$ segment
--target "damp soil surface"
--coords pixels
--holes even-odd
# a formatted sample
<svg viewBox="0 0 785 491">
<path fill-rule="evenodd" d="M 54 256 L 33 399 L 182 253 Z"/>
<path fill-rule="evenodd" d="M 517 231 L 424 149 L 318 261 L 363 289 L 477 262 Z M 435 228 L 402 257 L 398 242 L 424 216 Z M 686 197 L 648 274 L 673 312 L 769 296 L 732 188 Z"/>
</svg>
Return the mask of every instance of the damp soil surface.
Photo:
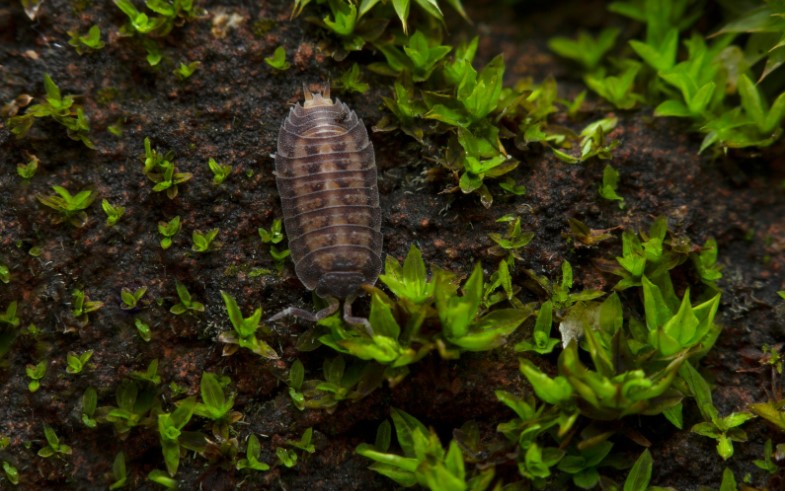
<svg viewBox="0 0 785 491">
<path fill-rule="evenodd" d="M 176 27 L 161 43 L 163 62 L 150 68 L 141 42 L 117 34 L 126 17 L 110 2 L 50 0 L 31 22 L 18 1 L 0 3 L 0 102 L 7 103 L 23 93 L 42 98 L 44 74 L 49 74 L 64 94 L 74 94 L 90 120 L 94 151 L 70 139 L 60 125 L 39 119 L 23 140 L 0 125 L 0 262 L 10 268 L 11 282 L 0 285 L 0 309 L 16 300 L 22 327 L 0 363 L 0 436 L 10 439 L 0 456 L 20 470 L 20 489 L 107 489 L 116 453 L 125 452 L 129 489 L 158 489 L 146 476 L 164 466 L 157 431 L 135 428 L 120 438 L 110 423 L 89 430 L 81 421 L 81 398 L 88 386 L 97 389 L 98 407 L 114 405 L 117 386 L 158 359 L 163 409 L 185 394 L 197 395 L 203 371 L 229 375 L 241 420 L 230 435 L 243 443 L 251 432 L 262 436 L 262 461 L 275 462 L 273 450 L 313 427 L 316 451 L 289 469 L 277 464 L 268 472 L 237 472 L 215 436 L 213 450 L 202 456 L 185 452 L 177 476 L 181 489 L 275 489 L 348 490 L 395 489 L 393 482 L 368 469 L 369 461 L 353 452 L 358 444 L 373 441 L 377 426 L 394 406 L 412 414 L 448 439 L 470 420 L 487 442 L 499 438 L 495 425 L 513 417 L 493 391 L 528 392 L 512 344 L 530 333 L 530 322 L 504 348 L 445 361 L 435 353 L 415 365 L 401 384 L 381 387 L 361 400 L 342 403 L 333 411 L 295 409 L 285 379 L 294 360 L 302 360 L 311 378 L 333 354 L 325 347 L 305 352 L 297 347 L 310 325 L 290 320 L 272 325 L 264 337 L 281 357 L 272 361 L 242 350 L 225 357 L 217 335 L 230 329 L 220 291 L 232 294 L 246 315 L 260 305 L 266 318 L 290 305 L 313 310 L 312 295 L 301 286 L 289 261 L 280 273 L 257 232 L 282 216 L 272 168 L 278 129 L 290 106 L 302 97 L 301 84 L 335 79 L 354 62 L 368 63 L 371 53 L 335 62 L 323 31 L 302 19 L 289 20 L 290 1 L 212 1 L 206 16 Z M 537 149 L 516 155 L 523 162 L 511 175 L 527 189 L 525 196 L 500 198 L 487 210 L 475 196 L 442 192 L 456 183 L 449 173 L 432 171 L 439 141 L 424 146 L 397 132 L 371 133 L 378 165 L 385 253 L 402 260 L 411 244 L 419 245 L 427 262 L 466 276 L 478 260 L 492 271 L 497 260 L 489 233 L 504 231 L 497 218 L 514 212 L 536 237 L 522 252 L 521 267 L 557 279 L 565 259 L 574 266 L 577 287 L 610 289 L 614 281 L 596 263 L 620 254 L 620 229 L 644 230 L 657 216 L 667 216 L 670 228 L 698 243 L 715 236 L 724 268 L 719 322 L 725 327 L 716 345 L 703 362 L 704 373 L 712 380 L 714 402 L 723 415 L 767 398 L 771 380 L 758 364 L 760 346 L 784 342 L 785 310 L 775 291 L 785 289 L 785 147 L 781 144 L 759 152 L 732 152 L 720 158 L 697 154 L 701 139 L 679 120 L 653 118 L 651 108 L 619 113 L 590 96 L 583 110 L 586 120 L 615 115 L 620 122 L 610 137 L 621 141 L 611 161 L 620 173 L 625 209 L 596 196 L 605 162 L 568 165 Z M 566 98 L 582 89 L 571 67 L 547 51 L 547 38 L 605 22 L 603 2 L 522 2 L 511 8 L 497 2 L 466 2 L 473 26 L 450 16 L 451 37 L 481 34 L 480 62 L 504 52 L 509 84 L 523 77 L 555 77 Z M 719 485 L 723 467 L 711 440 L 644 417 L 623 423 L 650 441 L 655 464 L 652 484 L 683 489 Z M 157 191 L 142 172 L 145 136 L 158 150 L 172 150 L 178 170 L 194 174 L 174 200 Z M 745 426 L 749 439 L 726 465 L 759 487 L 778 485 L 751 462 L 762 456 L 765 439 L 785 440 L 757 420 Z M 87 188 L 98 194 L 84 227 L 52 222 L 56 215 L 36 198 L 49 195 L 54 184 L 74 192 Z M 372 127 L 385 114 L 381 98 L 389 95 L 390 80 L 365 71 L 371 88 L 366 94 L 336 93 Z M 616 238 L 592 247 L 576 247 L 565 239 L 569 218 L 579 219 L 593 229 L 614 229 Z M 81 56 L 67 44 L 69 31 L 85 32 L 94 23 L 101 27 L 105 48 Z M 172 315 L 178 281 L 206 308 L 201 314 Z M 45 444 L 43 425 L 51 426 L 73 454 L 45 459 L 36 454 Z M 191 232 L 219 228 L 220 248 L 204 254 L 191 251 Z M 84 319 L 74 317 L 72 292 L 78 289 L 104 306 Z M 180 216 L 182 227 L 168 250 L 161 249 L 158 223 Z M 66 373 L 66 353 L 94 350 L 86 369 L 76 376 Z M 39 391 L 29 392 L 25 368 L 44 359 L 49 363 Z M 278 74 L 262 61 L 282 44 L 293 67 Z M 138 309 L 121 310 L 121 289 L 148 288 Z M 41 160 L 37 174 L 28 182 L 18 178 L 15 167 L 31 154 Z M 127 207 L 116 226 L 107 227 L 99 200 Z M 209 157 L 234 168 L 222 185 L 213 185 Z M 182 82 L 172 73 L 180 62 L 201 61 L 195 74 Z M 495 454 L 498 475 L 516 475 L 514 460 Z M 143 342 L 134 326 L 137 317 L 151 326 L 152 340 Z M 685 412 L 685 428 L 701 419 L 694 407 Z M 524 300 L 542 300 L 535 291 L 523 290 Z M 522 285 L 528 276 L 518 269 L 512 281 Z M 367 314 L 367 299 L 359 299 L 356 309 Z"/>
</svg>

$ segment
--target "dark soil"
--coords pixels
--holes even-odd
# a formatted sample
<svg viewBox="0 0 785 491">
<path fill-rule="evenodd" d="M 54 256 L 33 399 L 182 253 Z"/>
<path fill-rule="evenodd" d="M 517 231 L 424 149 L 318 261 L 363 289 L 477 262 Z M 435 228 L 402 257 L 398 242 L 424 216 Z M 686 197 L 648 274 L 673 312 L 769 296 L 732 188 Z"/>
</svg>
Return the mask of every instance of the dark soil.
<svg viewBox="0 0 785 491">
<path fill-rule="evenodd" d="M 313 426 L 317 451 L 290 470 L 277 465 L 266 473 L 237 472 L 226 457 L 209 460 L 188 452 L 177 475 L 182 489 L 281 489 L 344 490 L 395 489 L 393 482 L 367 469 L 370 461 L 353 453 L 359 443 L 373 441 L 377 425 L 393 406 L 408 411 L 447 438 L 467 421 L 474 420 L 485 438 L 495 439 L 495 426 L 513 416 L 493 395 L 497 388 L 521 394 L 527 390 L 511 343 L 498 350 L 446 361 L 432 355 L 416 365 L 401 385 L 381 388 L 361 401 L 341 403 L 334 412 L 295 409 L 285 381 L 291 362 L 300 357 L 314 378 L 329 350 L 299 353 L 294 344 L 310 326 L 289 321 L 275 325 L 265 338 L 282 357 L 274 362 L 241 350 L 226 358 L 216 335 L 230 327 L 219 291 L 232 293 L 246 314 L 261 304 L 267 317 L 291 305 L 312 309 L 311 295 L 301 286 L 288 262 L 280 276 L 256 230 L 282 216 L 272 171 L 278 128 L 290 105 L 300 98 L 302 83 L 335 79 L 359 57 L 338 63 L 326 54 L 324 32 L 300 18 L 289 22 L 290 2 L 227 2 L 208 7 L 209 15 L 176 28 L 163 41 L 164 62 L 152 69 L 139 42 L 116 35 L 126 18 L 111 2 L 46 1 L 34 22 L 27 19 L 18 1 L 0 4 L 0 100 L 3 104 L 24 93 L 42 97 L 44 73 L 50 74 L 64 94 L 76 94 L 90 120 L 95 151 L 69 139 L 60 125 L 38 120 L 26 138 L 17 140 L 0 124 L 0 263 L 10 267 L 13 281 L 0 287 L 0 309 L 17 300 L 23 327 L 35 323 L 40 335 L 20 334 L 0 363 L 0 435 L 11 439 L 0 456 L 20 469 L 20 489 L 106 489 L 116 453 L 126 452 L 130 489 L 159 489 L 145 477 L 163 464 L 157 432 L 135 429 L 122 441 L 108 424 L 89 431 L 81 422 L 80 399 L 88 386 L 98 389 L 99 406 L 114 405 L 118 383 L 158 358 L 165 406 L 171 409 L 171 382 L 196 396 L 202 371 L 228 374 L 237 393 L 234 407 L 244 415 L 236 436 L 242 441 L 252 432 L 262 436 L 262 461 L 275 462 L 274 449 Z M 722 414 L 744 409 L 748 403 L 767 400 L 771 377 L 759 368 L 756 349 L 785 341 L 785 305 L 775 293 L 785 288 L 785 145 L 754 152 L 733 152 L 718 158 L 697 154 L 701 139 L 678 120 L 653 118 L 651 110 L 616 113 L 620 124 L 610 137 L 622 141 L 613 154 L 627 208 L 597 198 L 604 161 L 569 166 L 540 151 L 521 152 L 522 163 L 512 176 L 528 189 L 524 197 L 500 198 L 487 210 L 475 196 L 439 193 L 454 183 L 448 175 L 429 173 L 437 146 L 424 147 L 399 132 L 371 134 L 379 168 L 386 254 L 402 259 L 413 242 L 419 245 L 427 262 L 466 275 L 477 260 L 493 268 L 489 233 L 504 231 L 495 219 L 510 212 L 521 214 L 525 229 L 537 232 L 519 265 L 555 279 L 564 260 L 572 262 L 578 287 L 609 289 L 615 281 L 597 268 L 597 259 L 611 259 L 621 251 L 619 238 L 588 248 L 574 248 L 564 237 L 571 217 L 595 228 L 646 228 L 656 216 L 667 215 L 671 228 L 698 243 L 715 236 L 724 270 L 719 321 L 725 329 L 702 367 L 714 384 L 713 399 Z M 522 77 L 556 77 L 566 97 L 581 90 L 571 68 L 547 51 L 547 38 L 606 22 L 602 1 L 583 2 L 521 2 L 515 10 L 491 2 L 468 4 L 473 27 L 451 19 L 453 37 L 481 33 L 480 61 L 504 52 L 509 84 Z M 775 489 L 781 483 L 753 465 L 768 438 L 785 441 L 759 420 L 745 425 L 750 441 L 736 444 L 736 456 L 724 464 L 717 455 L 712 441 L 650 417 L 624 421 L 651 441 L 655 465 L 652 484 L 687 490 L 703 485 L 718 488 L 724 465 L 757 487 Z M 145 136 L 157 149 L 174 151 L 178 169 L 195 175 L 173 200 L 155 191 L 142 172 Z M 53 213 L 35 198 L 50 193 L 53 184 L 74 192 L 88 187 L 99 194 L 84 228 L 52 223 Z M 371 126 L 384 115 L 380 97 L 389 95 L 389 80 L 364 71 L 372 89 L 364 95 L 337 93 Z M 67 43 L 69 30 L 84 32 L 93 24 L 100 24 L 106 48 L 80 57 Z M 203 314 L 175 316 L 168 309 L 178 301 L 174 281 L 181 281 L 207 309 Z M 39 458 L 44 425 L 52 426 L 74 453 L 64 458 Z M 70 311 L 75 288 L 106 304 L 81 327 Z M 219 227 L 222 248 L 202 255 L 191 251 L 191 232 Z M 180 215 L 183 225 L 170 250 L 161 250 L 156 224 Z M 142 310 L 121 310 L 120 289 L 149 287 Z M 40 391 L 30 393 L 24 367 L 45 359 L 50 363 Z M 87 369 L 77 376 L 66 374 L 66 352 L 95 351 Z M 275 73 L 262 60 L 282 44 L 294 66 L 282 74 Z M 215 187 L 206 162 L 210 156 L 235 168 L 225 184 Z M 40 158 L 40 170 L 28 184 L 16 176 L 16 164 L 26 162 L 27 151 Z M 128 208 L 115 227 L 106 226 L 100 198 Z M 220 13 L 241 15 L 240 25 L 216 37 L 214 28 Z M 171 72 L 179 63 L 197 60 L 203 64 L 189 80 L 179 81 Z M 152 326 L 152 342 L 142 342 L 132 323 L 137 315 Z M 591 97 L 585 119 L 594 120 L 613 112 Z M 688 403 L 684 427 L 700 421 L 699 413 Z M 515 473 L 513 461 L 498 466 L 499 474 Z M 120 122 L 123 135 L 114 137 L 106 127 Z M 522 284 L 527 275 L 516 270 L 513 281 Z M 273 272 L 259 276 L 252 273 L 261 267 Z"/>
</svg>

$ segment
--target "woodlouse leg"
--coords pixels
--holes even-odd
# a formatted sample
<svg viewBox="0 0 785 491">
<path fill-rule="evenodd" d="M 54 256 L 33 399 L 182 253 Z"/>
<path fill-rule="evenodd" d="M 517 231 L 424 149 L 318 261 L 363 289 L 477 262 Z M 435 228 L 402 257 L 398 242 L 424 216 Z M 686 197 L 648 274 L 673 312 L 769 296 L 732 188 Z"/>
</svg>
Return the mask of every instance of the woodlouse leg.
<svg viewBox="0 0 785 491">
<path fill-rule="evenodd" d="M 271 317 L 268 321 L 273 322 L 277 321 L 285 317 L 290 316 L 308 321 L 314 323 L 331 315 L 337 311 L 340 305 L 339 300 L 333 297 L 327 298 L 328 304 L 326 307 L 314 313 L 295 307 L 289 307 Z"/>
<path fill-rule="evenodd" d="M 343 308 L 343 320 L 348 324 L 355 327 L 360 326 L 364 328 L 370 336 L 374 335 L 372 328 L 368 319 L 353 316 L 351 308 L 352 303 L 356 298 L 356 296 L 345 298 Z"/>
</svg>

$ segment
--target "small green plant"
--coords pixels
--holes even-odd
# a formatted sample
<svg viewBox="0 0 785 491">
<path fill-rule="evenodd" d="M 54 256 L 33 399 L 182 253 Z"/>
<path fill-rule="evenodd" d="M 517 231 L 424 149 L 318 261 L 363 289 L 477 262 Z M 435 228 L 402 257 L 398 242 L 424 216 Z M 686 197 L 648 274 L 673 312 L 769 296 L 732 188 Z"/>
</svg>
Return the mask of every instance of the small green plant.
<svg viewBox="0 0 785 491">
<path fill-rule="evenodd" d="M 123 489 L 127 484 L 127 472 L 124 452 L 120 451 L 116 456 L 113 462 L 112 469 L 112 476 L 114 480 L 109 488 L 110 490 Z"/>
<path fill-rule="evenodd" d="M 138 308 L 138 304 L 141 299 L 147 291 L 147 287 L 144 286 L 139 288 L 132 292 L 129 288 L 121 288 L 121 297 L 122 303 L 120 307 L 124 310 L 132 310 Z"/>
<path fill-rule="evenodd" d="M 232 171 L 232 166 L 228 164 L 221 164 L 217 162 L 214 158 L 209 158 L 208 163 L 209 168 L 213 174 L 213 184 L 218 185 L 222 184 L 229 176 Z"/>
<path fill-rule="evenodd" d="M 343 73 L 341 75 L 336 81 L 336 87 L 351 92 L 355 92 L 363 94 L 367 92 L 369 88 L 369 84 L 362 81 L 361 78 L 360 68 L 357 63 L 353 63 L 352 67 Z"/>
<path fill-rule="evenodd" d="M 552 327 L 552 311 L 553 307 L 552 302 L 548 301 L 542 304 L 539 311 L 536 319 L 531 341 L 527 340 L 522 341 L 515 346 L 515 351 L 533 351 L 539 354 L 545 354 L 550 353 L 559 342 L 558 339 L 549 337 Z"/>
<path fill-rule="evenodd" d="M 10 116 L 7 121 L 8 129 L 18 138 L 23 138 L 33 125 L 35 118 L 41 118 L 50 117 L 66 128 L 69 138 L 79 141 L 92 150 L 94 146 L 88 136 L 89 130 L 89 121 L 81 106 L 74 104 L 76 96 L 70 95 L 62 96 L 59 88 L 48 74 L 44 74 L 44 85 L 46 96 L 43 102 L 28 107 L 24 115 Z"/>
<path fill-rule="evenodd" d="M 176 281 L 176 289 L 180 302 L 174 305 L 170 308 L 170 312 L 176 315 L 181 315 L 187 312 L 204 312 L 205 308 L 204 304 L 197 301 L 193 300 L 186 286 L 178 281 Z"/>
<path fill-rule="evenodd" d="M 417 484 L 432 490 L 450 490 L 467 489 L 466 473 L 462 452 L 456 441 L 452 440 L 446 452 L 435 433 L 429 430 L 418 420 L 404 411 L 392 408 L 391 415 L 403 456 L 389 451 L 390 440 L 388 423 L 377 432 L 377 445 L 360 444 L 355 452 L 375 462 L 369 468 L 390 478 L 403 487 L 410 487 Z"/>
<path fill-rule="evenodd" d="M 220 248 L 221 244 L 220 242 L 214 242 L 214 240 L 217 236 L 220 230 L 221 229 L 215 228 L 205 232 L 197 230 L 192 231 L 192 242 L 193 240 L 192 250 L 196 252 L 208 252 Z"/>
<path fill-rule="evenodd" d="M 164 154 L 152 149 L 150 141 L 147 136 L 144 141 L 145 152 L 144 169 L 144 173 L 150 181 L 154 183 L 153 192 L 161 192 L 166 191 L 167 198 L 174 199 L 178 194 L 178 185 L 182 184 L 188 181 L 193 177 L 191 173 L 176 172 L 175 164 L 172 160 L 174 156 L 172 150 Z"/>
<path fill-rule="evenodd" d="M 159 469 L 155 469 L 148 474 L 148 479 L 153 482 L 162 486 L 167 489 L 174 490 L 178 489 L 178 481 L 175 479 L 169 476 L 166 472 Z"/>
<path fill-rule="evenodd" d="M 28 181 L 34 177 L 38 169 L 40 161 L 35 155 L 31 154 L 27 157 L 31 159 L 26 163 L 21 163 L 17 165 L 17 172 L 18 176 L 27 181 Z"/>
<path fill-rule="evenodd" d="M 260 327 L 262 312 L 261 307 L 256 308 L 252 315 L 248 318 L 244 318 L 240 309 L 233 297 L 222 290 L 221 295 L 224 301 L 229 318 L 235 331 L 224 331 L 218 336 L 219 341 L 228 345 L 224 347 L 223 354 L 227 356 L 232 354 L 236 351 L 237 347 L 248 349 L 260 356 L 270 359 L 278 359 L 279 355 L 265 342 L 257 338 L 257 331 Z"/>
<path fill-rule="evenodd" d="M 47 443 L 47 445 L 37 451 L 37 455 L 43 458 L 48 458 L 57 454 L 66 455 L 70 455 L 72 451 L 71 447 L 65 444 L 61 443 L 53 428 L 47 425 L 44 425 L 44 432 Z"/>
<path fill-rule="evenodd" d="M 11 301 L 7 307 L 5 312 L 0 314 L 0 323 L 4 323 L 9 325 L 13 327 L 18 327 L 20 323 L 20 320 L 17 316 L 17 301 Z"/>
<path fill-rule="evenodd" d="M 177 69 L 174 70 L 174 73 L 178 80 L 183 81 L 191 77 L 195 73 L 197 69 L 201 67 L 201 61 L 194 61 L 187 64 L 181 62 Z"/>
<path fill-rule="evenodd" d="M 97 421 L 95 418 L 95 414 L 97 406 L 97 391 L 92 387 L 88 387 L 83 394 L 81 401 L 82 410 L 81 411 L 81 420 L 85 426 L 92 429 L 97 427 Z"/>
<path fill-rule="evenodd" d="M 280 71 L 284 71 L 290 68 L 291 64 L 286 61 L 286 54 L 284 46 L 278 46 L 275 50 L 272 56 L 264 58 L 265 63 L 276 70 Z"/>
<path fill-rule="evenodd" d="M 293 403 L 298 409 L 303 410 L 305 406 L 305 398 L 302 390 L 305 373 L 305 369 L 303 363 L 297 358 L 292 364 L 290 368 L 288 377 L 289 393 Z"/>
<path fill-rule="evenodd" d="M 496 223 L 507 223 L 506 233 L 503 235 L 495 232 L 488 234 L 489 238 L 497 244 L 498 250 L 491 250 L 497 255 L 506 255 L 518 260 L 522 259 L 520 255 L 519 250 L 528 245 L 535 236 L 534 232 L 523 232 L 520 222 L 520 217 L 516 217 L 511 215 L 507 215 L 498 219 Z"/>
<path fill-rule="evenodd" d="M 590 123 L 581 131 L 579 144 L 580 150 L 580 155 L 576 156 L 556 148 L 552 149 L 554 155 L 562 161 L 569 164 L 576 164 L 595 157 L 603 160 L 607 160 L 611 158 L 612 150 L 620 144 L 619 140 L 606 141 L 606 135 L 617 126 L 618 118 L 606 118 Z"/>
<path fill-rule="evenodd" d="M 226 427 L 240 420 L 243 416 L 240 412 L 231 410 L 234 404 L 234 396 L 227 397 L 224 392 L 225 384 L 222 383 L 218 376 L 209 372 L 203 372 L 200 385 L 202 403 L 197 403 L 194 407 L 194 414 L 201 417 L 214 421 L 216 425 Z"/>
<path fill-rule="evenodd" d="M 704 421 L 695 425 L 691 428 L 692 432 L 717 440 L 717 453 L 724 460 L 730 459 L 734 452 L 732 441 L 741 442 L 747 441 L 747 433 L 738 427 L 756 416 L 748 412 L 735 412 L 721 418 L 713 403 L 710 389 L 703 377 L 687 362 L 681 369 L 681 373 L 688 385 L 695 398 Z"/>
<path fill-rule="evenodd" d="M 0 263 L 0 282 L 7 284 L 11 281 L 11 273 L 9 267 L 4 264 Z M 2 322 L 5 317 L 5 314 L 0 314 L 0 322 Z"/>
<path fill-rule="evenodd" d="M 115 225 L 120 219 L 124 214 L 126 210 L 125 207 L 112 205 L 107 199 L 103 199 L 101 204 L 103 210 L 107 216 L 106 224 L 111 227 Z"/>
<path fill-rule="evenodd" d="M 767 439 L 764 445 L 764 454 L 763 459 L 757 459 L 752 462 L 759 468 L 766 471 L 770 474 L 775 474 L 779 468 L 772 458 L 773 454 L 773 445 L 771 439 Z"/>
<path fill-rule="evenodd" d="M 134 324 L 140 337 L 146 342 L 150 341 L 152 336 L 150 326 L 138 317 L 134 319 Z"/>
<path fill-rule="evenodd" d="M 72 309 L 72 313 L 79 323 L 84 326 L 89 322 L 88 314 L 96 311 L 103 307 L 104 303 L 99 301 L 90 301 L 86 296 L 83 290 L 76 289 L 72 294 L 73 300 Z"/>
<path fill-rule="evenodd" d="M 85 211 L 92 203 L 96 197 L 93 191 L 89 190 L 83 190 L 72 196 L 67 189 L 56 185 L 52 187 L 56 194 L 51 196 L 37 195 L 37 199 L 44 205 L 59 213 L 54 223 L 61 223 L 66 221 L 76 227 L 83 227 L 87 222 L 88 218 Z"/>
<path fill-rule="evenodd" d="M 3 470 L 7 479 L 11 484 L 15 485 L 19 484 L 20 479 L 19 478 L 19 473 L 17 468 L 7 461 L 3 460 L 2 463 Z"/>
<path fill-rule="evenodd" d="M 181 221 L 180 216 L 176 216 L 167 222 L 162 220 L 158 224 L 158 231 L 163 237 L 160 242 L 160 247 L 165 250 L 172 246 L 172 238 L 180 231 Z"/>
<path fill-rule="evenodd" d="M 100 50 L 106 45 L 101 39 L 101 33 L 99 25 L 93 25 L 84 36 L 75 31 L 68 31 L 70 38 L 68 42 L 80 55 L 90 52 Z"/>
<path fill-rule="evenodd" d="M 576 40 L 563 37 L 559 37 L 551 38 L 548 42 L 549 48 L 561 56 L 575 61 L 581 64 L 585 70 L 591 71 L 597 68 L 600 62 L 607 52 L 613 47 L 620 32 L 617 28 L 606 28 L 601 31 L 596 39 L 588 33 L 584 31 L 579 32 Z"/>
<path fill-rule="evenodd" d="M 86 364 L 93 355 L 93 350 L 88 350 L 78 356 L 75 352 L 69 352 L 67 355 L 67 365 L 66 369 L 67 373 L 72 374 L 80 374 Z"/>
<path fill-rule="evenodd" d="M 285 237 L 283 233 L 283 225 L 281 219 L 274 219 L 270 229 L 259 228 L 258 231 L 260 237 L 263 243 L 270 244 L 270 254 L 274 261 L 276 268 L 279 273 L 282 271 L 284 265 L 285 259 L 290 256 L 290 249 L 283 249 L 279 250 L 276 245 L 282 242 Z"/>
<path fill-rule="evenodd" d="M 392 379 L 406 375 L 404 367 L 419 360 L 431 350 L 436 349 L 443 358 L 457 358 L 461 352 L 490 350 L 500 345 L 534 310 L 530 307 L 498 309 L 487 311 L 483 306 L 484 294 L 486 290 L 481 266 L 477 265 L 462 287 L 463 295 L 459 295 L 460 284 L 453 274 L 443 270 L 435 269 L 432 278 L 428 279 L 425 265 L 419 250 L 412 246 L 402 266 L 394 257 L 387 255 L 384 273 L 379 278 L 398 299 L 394 301 L 378 288 L 368 288 L 371 293 L 370 329 L 366 334 L 357 329 L 349 329 L 334 316 L 319 322 L 330 330 L 319 338 L 322 343 L 341 353 L 349 354 L 364 360 L 373 360 L 388 367 L 387 376 Z M 420 332 L 425 325 L 439 325 L 439 329 Z"/>
<path fill-rule="evenodd" d="M 255 434 L 251 434 L 248 439 L 246 454 L 246 458 L 238 460 L 236 466 L 237 470 L 248 469 L 258 471 L 266 471 L 270 469 L 269 465 L 259 460 L 261 450 L 261 446 L 258 438 Z"/>
<path fill-rule="evenodd" d="M 34 365 L 30 364 L 27 365 L 25 370 L 27 376 L 30 380 L 28 387 L 29 392 L 33 393 L 39 390 L 40 386 L 40 381 L 45 376 L 48 365 L 46 360 L 43 360 Z"/>
<path fill-rule="evenodd" d="M 613 104 L 617 109 L 626 110 L 634 108 L 637 104 L 643 101 L 643 96 L 635 91 L 635 80 L 637 75 L 641 68 L 641 64 L 628 59 L 624 69 L 617 75 L 606 75 L 603 70 L 592 73 L 585 76 L 584 80 L 587 86 L 599 95 Z"/>
<path fill-rule="evenodd" d="M 151 383 L 138 383 L 132 380 L 127 380 L 120 383 L 115 392 L 116 406 L 105 406 L 98 409 L 98 419 L 112 423 L 116 432 L 121 439 L 126 437 L 132 428 L 139 426 L 150 427 L 155 426 L 155 416 L 160 410 L 160 403 L 157 399 L 157 391 Z"/>
<path fill-rule="evenodd" d="M 181 448 L 188 448 L 186 440 L 182 438 L 183 434 L 183 427 L 190 421 L 196 403 L 194 398 L 190 397 L 179 402 L 177 407 L 172 413 L 162 413 L 157 416 L 159 436 L 165 463 L 169 475 L 173 477 L 177 472 L 179 465 L 181 453 Z"/>
<path fill-rule="evenodd" d="M 619 178 L 619 172 L 609 164 L 606 164 L 603 173 L 603 179 L 602 184 L 599 189 L 599 195 L 606 200 L 617 201 L 620 209 L 624 209 L 625 205 L 624 202 L 624 198 L 618 195 L 617 190 Z"/>
</svg>

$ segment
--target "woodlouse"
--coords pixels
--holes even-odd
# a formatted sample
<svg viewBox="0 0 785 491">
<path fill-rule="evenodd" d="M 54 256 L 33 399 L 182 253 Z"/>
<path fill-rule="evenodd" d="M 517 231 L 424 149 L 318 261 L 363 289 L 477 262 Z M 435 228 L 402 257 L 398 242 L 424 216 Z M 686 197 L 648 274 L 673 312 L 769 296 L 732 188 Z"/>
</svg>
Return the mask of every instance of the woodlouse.
<svg viewBox="0 0 785 491">
<path fill-rule="evenodd" d="M 270 319 L 276 320 L 288 315 L 315 321 L 332 314 L 338 309 L 340 300 L 344 300 L 344 319 L 349 323 L 369 327 L 367 320 L 351 316 L 351 304 L 363 284 L 374 284 L 380 272 L 382 247 L 381 218 L 374 151 L 365 127 L 360 118 L 340 100 L 331 100 L 329 86 L 313 93 L 304 87 L 304 103 L 294 105 L 280 128 L 275 162 L 276 182 L 281 200 L 285 229 L 296 274 L 305 287 L 328 301 L 330 305 L 314 314 L 291 306 Z"/>
</svg>

